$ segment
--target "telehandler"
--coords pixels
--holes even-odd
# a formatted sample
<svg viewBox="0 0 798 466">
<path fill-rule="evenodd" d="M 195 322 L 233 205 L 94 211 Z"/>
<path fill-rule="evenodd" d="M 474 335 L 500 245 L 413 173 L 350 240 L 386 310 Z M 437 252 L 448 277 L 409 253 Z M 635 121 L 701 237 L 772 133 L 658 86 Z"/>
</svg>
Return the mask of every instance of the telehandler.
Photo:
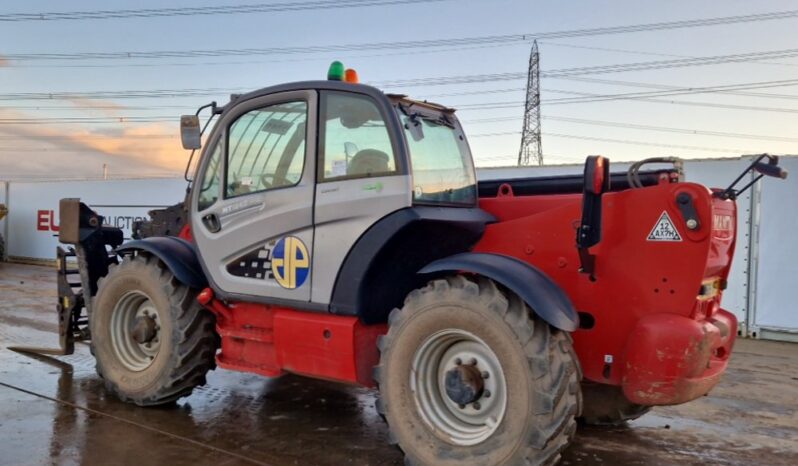
<svg viewBox="0 0 798 466">
<path fill-rule="evenodd" d="M 159 215 L 158 224 L 138 225 L 139 238 L 125 243 L 120 229 L 103 225 L 103 217 L 75 198 L 60 203 L 60 240 L 72 249 L 59 248 L 59 311 L 62 354 L 72 351 L 75 340 L 88 340 L 107 389 L 123 400 L 143 406 L 161 405 L 189 395 L 215 366 L 274 377 L 287 373 L 376 387 L 379 391 L 378 408 L 409 465 L 507 465 L 556 463 L 573 437 L 579 420 L 610 425 L 640 416 L 653 406 L 684 403 L 710 392 L 726 369 L 737 332 L 736 318 L 720 306 L 736 241 L 735 183 L 724 191 L 684 181 L 679 159 L 648 160 L 673 167 L 641 172 L 646 161 L 634 164 L 626 174 L 611 174 L 607 158 L 588 156 L 583 175 L 478 181 L 465 134 L 452 108 L 381 91 L 357 82 L 356 73 L 334 62 L 326 81 L 288 83 L 234 96 L 221 108 L 213 103 L 180 120 L 184 148 L 203 149 L 185 203 Z M 760 155 L 748 167 L 761 175 L 786 176 L 774 156 Z M 199 114 L 207 107 L 212 113 L 201 132 Z M 216 115 L 218 120 L 202 145 L 202 132 Z"/>
</svg>

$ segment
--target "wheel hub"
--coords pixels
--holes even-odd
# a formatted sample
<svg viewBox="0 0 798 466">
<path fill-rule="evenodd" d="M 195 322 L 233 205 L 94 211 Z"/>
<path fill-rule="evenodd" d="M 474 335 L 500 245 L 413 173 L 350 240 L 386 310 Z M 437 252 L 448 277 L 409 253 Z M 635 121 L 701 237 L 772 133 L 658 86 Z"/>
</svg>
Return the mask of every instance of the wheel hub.
<svg viewBox="0 0 798 466">
<path fill-rule="evenodd" d="M 446 372 L 445 385 L 445 391 L 450 400 L 460 405 L 467 405 L 480 399 L 484 390 L 484 383 L 480 370 L 474 365 L 467 365 L 461 364 Z"/>
<path fill-rule="evenodd" d="M 139 344 L 143 344 L 151 342 L 157 335 L 157 323 L 151 316 L 141 316 L 136 318 L 134 326 L 131 332 L 132 338 Z"/>
</svg>

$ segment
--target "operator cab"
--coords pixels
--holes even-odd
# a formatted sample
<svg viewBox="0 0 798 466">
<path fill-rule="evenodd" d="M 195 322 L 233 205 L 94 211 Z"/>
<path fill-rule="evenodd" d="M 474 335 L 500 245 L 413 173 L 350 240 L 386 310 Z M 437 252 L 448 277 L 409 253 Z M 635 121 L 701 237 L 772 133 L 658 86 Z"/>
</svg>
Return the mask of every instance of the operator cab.
<svg viewBox="0 0 798 466">
<path fill-rule="evenodd" d="M 362 284 L 385 272 L 373 270 L 377 263 L 358 263 L 359 256 L 381 259 L 394 253 L 385 252 L 405 240 L 403 258 L 390 260 L 397 276 L 413 276 L 429 260 L 469 249 L 492 217 L 477 209 L 476 176 L 468 144 L 453 109 L 399 95 L 387 95 L 375 88 L 357 83 L 355 73 L 333 63 L 327 80 L 284 84 L 232 97 L 231 102 L 212 113 L 220 115 L 203 149 L 190 196 L 191 229 L 205 275 L 216 294 L 231 299 L 277 303 L 323 311 L 359 314 L 368 299 L 359 288 L 347 285 L 353 281 Z M 435 222 L 430 216 L 447 216 L 438 223 L 450 225 L 458 239 L 431 252 L 420 238 L 400 240 L 396 236 L 420 234 L 404 224 Z M 195 116 L 189 125 L 181 126 L 185 147 L 192 148 L 191 141 L 198 141 L 199 123 Z M 402 303 L 370 303 L 381 314 Z M 407 283 L 384 295 L 398 294 L 416 283 Z M 352 296 L 341 296 L 345 289 L 354 289 Z"/>
</svg>

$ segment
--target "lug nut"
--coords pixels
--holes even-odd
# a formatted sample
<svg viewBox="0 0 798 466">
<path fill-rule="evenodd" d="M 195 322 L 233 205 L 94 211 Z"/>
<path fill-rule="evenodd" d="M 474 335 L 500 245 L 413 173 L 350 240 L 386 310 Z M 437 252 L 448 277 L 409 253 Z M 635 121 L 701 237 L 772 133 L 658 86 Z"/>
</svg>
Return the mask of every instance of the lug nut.
<svg viewBox="0 0 798 466">
<path fill-rule="evenodd" d="M 455 364 L 459 366 L 460 365 L 462 364 L 462 360 L 460 358 L 456 358 L 454 362 L 455 362 Z"/>
<path fill-rule="evenodd" d="M 458 407 L 461 409 L 465 409 L 466 406 L 463 404 L 458 404 Z"/>
<path fill-rule="evenodd" d="M 481 374 L 481 377 L 484 379 L 488 379 L 490 376 L 489 372 L 485 371 L 484 370 Z"/>
<path fill-rule="evenodd" d="M 476 366 L 477 364 L 477 360 L 475 358 L 471 358 L 469 361 L 469 365 Z"/>
<path fill-rule="evenodd" d="M 484 390 L 483 395 L 486 398 L 490 398 L 491 394 L 492 393 L 488 390 Z"/>
<path fill-rule="evenodd" d="M 480 410 L 481 408 L 481 404 L 477 401 L 473 403 L 473 408 L 476 410 Z"/>
</svg>

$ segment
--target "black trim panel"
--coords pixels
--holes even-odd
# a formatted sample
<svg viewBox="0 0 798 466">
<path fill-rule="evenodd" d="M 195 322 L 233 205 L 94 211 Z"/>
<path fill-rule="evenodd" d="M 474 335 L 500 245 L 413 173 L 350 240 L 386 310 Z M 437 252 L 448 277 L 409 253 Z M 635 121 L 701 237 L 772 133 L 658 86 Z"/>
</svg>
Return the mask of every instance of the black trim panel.
<svg viewBox="0 0 798 466">
<path fill-rule="evenodd" d="M 218 289 L 214 285 L 213 289 L 216 297 L 224 301 L 250 302 L 255 303 L 272 305 L 277 306 L 306 311 L 328 313 L 328 305 L 324 304 L 306 301 L 281 298 L 233 293 L 228 293 Z"/>
<path fill-rule="evenodd" d="M 433 262 L 420 270 L 418 274 L 431 274 L 441 272 L 456 272 L 463 271 L 478 274 L 491 279 L 507 287 L 523 299 L 539 317 L 554 327 L 569 332 L 575 331 L 579 325 L 578 314 L 565 292 L 543 272 L 531 265 L 509 256 L 485 253 L 462 253 Z"/>
<path fill-rule="evenodd" d="M 333 314 L 358 315 L 365 324 L 385 322 L 388 314 L 394 307 L 401 307 L 405 297 L 409 292 L 424 285 L 425 278 L 417 275 L 417 271 L 432 261 L 469 250 L 482 236 L 486 224 L 496 221 L 493 216 L 477 208 L 462 208 L 416 206 L 397 211 L 378 221 L 364 233 L 350 250 L 339 271 L 332 294 L 330 309 Z"/>
</svg>

